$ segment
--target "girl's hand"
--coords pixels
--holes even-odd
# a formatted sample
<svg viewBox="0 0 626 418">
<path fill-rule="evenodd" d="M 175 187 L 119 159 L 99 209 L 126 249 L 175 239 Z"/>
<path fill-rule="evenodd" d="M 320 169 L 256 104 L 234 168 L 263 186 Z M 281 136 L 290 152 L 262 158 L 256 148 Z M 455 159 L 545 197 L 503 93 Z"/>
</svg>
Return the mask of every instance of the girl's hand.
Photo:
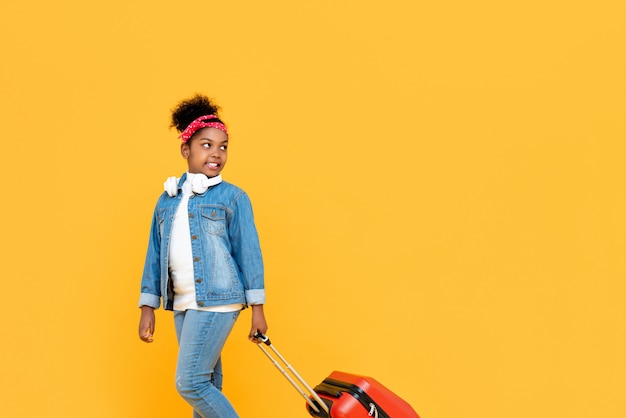
<svg viewBox="0 0 626 418">
<path fill-rule="evenodd" d="M 154 308 L 147 306 L 141 306 L 141 316 L 139 326 L 139 338 L 143 341 L 147 343 L 153 342 L 153 335 L 155 327 L 155 321 Z"/>
<path fill-rule="evenodd" d="M 252 305 L 252 326 L 248 337 L 251 342 L 258 344 L 261 341 L 253 337 L 257 331 L 263 334 L 266 334 L 268 328 L 263 309 L 263 305 Z"/>
</svg>

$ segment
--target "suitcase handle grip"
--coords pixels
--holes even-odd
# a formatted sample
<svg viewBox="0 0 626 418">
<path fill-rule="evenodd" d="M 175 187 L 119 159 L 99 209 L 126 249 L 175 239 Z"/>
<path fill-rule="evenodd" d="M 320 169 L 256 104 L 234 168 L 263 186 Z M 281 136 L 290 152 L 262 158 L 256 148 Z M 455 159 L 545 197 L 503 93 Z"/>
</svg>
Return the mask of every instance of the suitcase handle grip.
<svg viewBox="0 0 626 418">
<path fill-rule="evenodd" d="M 254 335 L 254 338 L 259 340 L 265 344 L 269 346 L 271 345 L 271 342 L 269 338 L 264 334 L 258 331 L 256 331 Z"/>
</svg>

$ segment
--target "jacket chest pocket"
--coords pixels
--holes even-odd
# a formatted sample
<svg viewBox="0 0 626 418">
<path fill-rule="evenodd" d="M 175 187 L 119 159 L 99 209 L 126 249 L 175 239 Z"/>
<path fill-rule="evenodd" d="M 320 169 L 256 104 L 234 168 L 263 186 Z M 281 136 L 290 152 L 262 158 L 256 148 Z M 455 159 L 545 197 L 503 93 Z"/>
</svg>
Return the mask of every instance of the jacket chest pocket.
<svg viewBox="0 0 626 418">
<path fill-rule="evenodd" d="M 220 208 L 214 207 L 215 208 L 210 207 L 201 209 L 202 222 L 205 231 L 211 234 L 218 235 L 224 233 L 226 229 L 226 215 L 225 210 Z"/>
</svg>

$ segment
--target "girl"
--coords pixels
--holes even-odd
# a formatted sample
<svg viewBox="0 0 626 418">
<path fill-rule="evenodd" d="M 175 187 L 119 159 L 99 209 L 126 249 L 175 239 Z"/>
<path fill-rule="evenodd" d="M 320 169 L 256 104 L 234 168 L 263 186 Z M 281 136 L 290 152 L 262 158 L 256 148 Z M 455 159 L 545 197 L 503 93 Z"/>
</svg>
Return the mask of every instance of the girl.
<svg viewBox="0 0 626 418">
<path fill-rule="evenodd" d="M 141 286 L 139 336 L 141 340 L 149 343 L 153 341 L 155 322 L 154 309 L 159 308 L 162 300 L 164 309 L 174 311 L 174 319 L 179 348 L 176 373 L 177 392 L 192 406 L 194 418 L 229 418 L 238 416 L 231 404 L 222 393 L 221 350 L 241 310 L 248 305 L 252 305 L 252 325 L 249 335 L 250 341 L 258 343 L 254 336 L 255 332 L 267 333 L 267 326 L 263 309 L 265 301 L 263 262 L 249 197 L 243 190 L 222 180 L 221 173 L 227 161 L 228 131 L 218 114 L 219 108 L 205 96 L 197 95 L 178 104 L 172 112 L 172 126 L 180 132 L 182 157 L 187 160 L 188 169 L 179 180 L 171 176 L 165 183 L 165 191 L 160 197 L 155 208 Z"/>
</svg>

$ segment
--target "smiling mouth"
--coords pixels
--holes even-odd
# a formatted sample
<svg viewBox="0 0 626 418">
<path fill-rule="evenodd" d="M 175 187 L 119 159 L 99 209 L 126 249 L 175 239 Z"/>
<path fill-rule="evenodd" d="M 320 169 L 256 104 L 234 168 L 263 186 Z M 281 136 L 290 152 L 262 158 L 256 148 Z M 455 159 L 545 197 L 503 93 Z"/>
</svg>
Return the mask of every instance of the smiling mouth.
<svg viewBox="0 0 626 418">
<path fill-rule="evenodd" d="M 208 163 L 207 166 L 209 166 L 211 168 L 217 168 L 221 165 L 220 164 L 211 162 L 212 163 Z"/>
</svg>

